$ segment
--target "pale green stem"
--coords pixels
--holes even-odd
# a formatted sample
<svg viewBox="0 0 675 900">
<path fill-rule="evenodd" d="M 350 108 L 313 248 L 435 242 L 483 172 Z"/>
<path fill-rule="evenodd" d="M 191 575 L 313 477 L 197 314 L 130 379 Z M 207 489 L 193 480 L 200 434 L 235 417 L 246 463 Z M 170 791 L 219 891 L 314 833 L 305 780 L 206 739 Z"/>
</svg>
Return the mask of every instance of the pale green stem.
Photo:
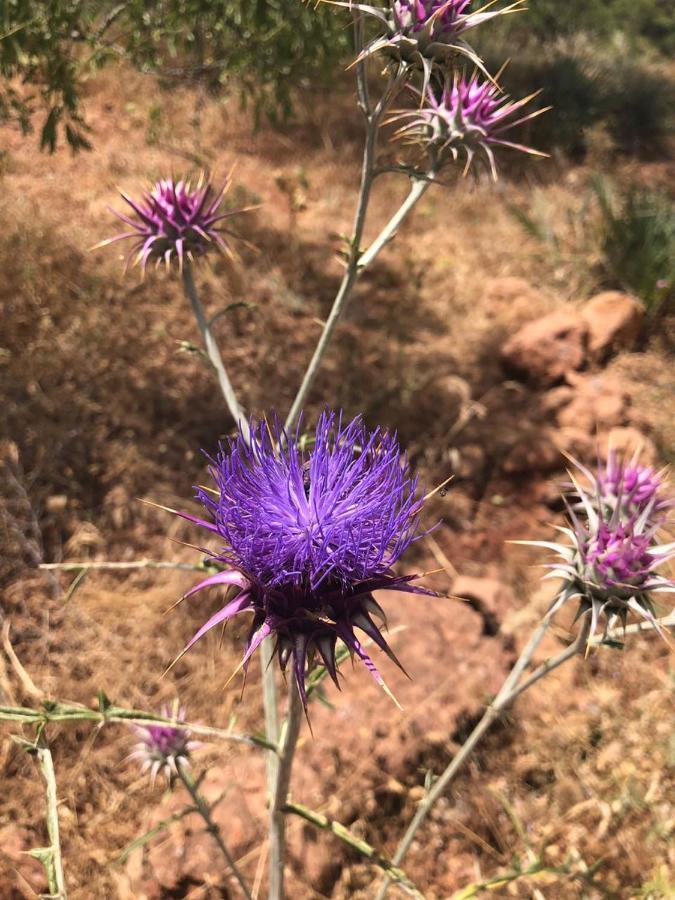
<svg viewBox="0 0 675 900">
<path fill-rule="evenodd" d="M 274 640 L 271 636 L 262 641 L 260 652 L 260 657 L 262 669 L 262 683 L 266 739 L 275 748 L 275 752 L 270 752 L 266 757 L 268 791 L 270 806 L 275 790 L 279 762 L 277 752 L 279 740 L 279 719 L 274 660 Z"/>
<path fill-rule="evenodd" d="M 35 751 L 40 768 L 46 783 L 47 813 L 46 815 L 48 835 L 50 841 L 49 856 L 45 866 L 48 876 L 49 891 L 52 897 L 59 900 L 66 900 L 67 895 L 62 860 L 58 812 L 57 787 L 52 755 L 44 735 L 40 735 Z"/>
<path fill-rule="evenodd" d="M 287 802 L 291 778 L 293 761 L 303 715 L 302 705 L 294 675 L 289 675 L 288 705 L 287 715 L 282 731 L 274 793 L 271 798 L 270 817 L 269 878 L 269 900 L 285 900 L 284 874 L 286 853 L 285 819 L 284 808 Z"/>
<path fill-rule="evenodd" d="M 454 778 L 468 760 L 483 737 L 503 711 L 523 692 L 566 661 L 579 653 L 588 640 L 589 622 L 585 621 L 577 637 L 572 644 L 557 656 L 539 666 L 526 680 L 521 682 L 523 674 L 545 634 L 552 618 L 553 613 L 549 611 L 531 637 L 497 695 L 467 739 L 441 775 L 435 782 L 419 806 L 392 859 L 392 863 L 397 866 L 402 863 L 419 829 L 425 821 L 437 800 L 443 795 Z M 376 900 L 384 900 L 391 881 L 386 875 L 376 895 Z"/>
<path fill-rule="evenodd" d="M 364 269 L 391 238 L 399 224 L 424 192 L 428 184 L 426 178 L 415 182 L 408 197 L 399 210 L 378 236 L 369 250 L 362 254 L 360 245 L 362 240 L 375 172 L 378 130 L 389 101 L 396 91 L 403 77 L 404 69 L 400 69 L 390 80 L 385 91 L 373 110 L 370 104 L 365 67 L 363 61 L 357 68 L 357 81 L 359 104 L 366 119 L 366 131 L 359 193 L 348 257 L 344 274 L 318 342 L 287 417 L 285 425 L 286 431 L 290 432 L 297 420 L 313 384 L 336 327 L 352 294 L 356 282 Z M 362 46 L 362 31 L 356 23 L 357 47 Z M 425 185 L 421 190 L 416 186 L 421 183 Z"/>
<path fill-rule="evenodd" d="M 197 564 L 143 560 L 125 562 L 107 561 L 43 563 L 39 565 L 38 569 L 69 572 L 74 571 L 126 571 L 146 569 L 162 569 L 192 571 L 204 571 L 205 566 Z"/>
<path fill-rule="evenodd" d="M 179 763 L 176 768 L 179 777 L 192 798 L 196 809 L 205 822 L 207 831 L 212 837 L 219 849 L 232 873 L 237 881 L 242 892 L 248 900 L 252 900 L 252 895 L 236 863 L 223 838 L 219 827 L 213 819 L 210 808 L 206 800 L 199 791 L 198 787 L 188 770 Z"/>
<path fill-rule="evenodd" d="M 277 747 L 265 738 L 255 735 L 241 734 L 208 726 L 178 721 L 164 717 L 149 714 L 144 711 L 129 709 L 110 705 L 101 710 L 97 710 L 73 704 L 61 704 L 45 700 L 45 708 L 38 710 L 27 707 L 14 707 L 0 706 L 0 722 L 7 721 L 42 727 L 50 722 L 93 722 L 101 726 L 109 722 L 151 726 L 161 724 L 168 724 L 173 727 L 187 730 L 195 734 L 263 748 L 276 754 Z"/>
<path fill-rule="evenodd" d="M 234 390 L 228 375 L 221 355 L 205 314 L 194 280 L 190 263 L 186 261 L 183 266 L 183 282 L 185 293 L 190 302 L 199 329 L 203 339 L 207 355 L 215 370 L 221 390 L 227 406 L 235 422 L 247 441 L 249 437 L 249 427 L 245 416 L 239 404 Z"/>
</svg>

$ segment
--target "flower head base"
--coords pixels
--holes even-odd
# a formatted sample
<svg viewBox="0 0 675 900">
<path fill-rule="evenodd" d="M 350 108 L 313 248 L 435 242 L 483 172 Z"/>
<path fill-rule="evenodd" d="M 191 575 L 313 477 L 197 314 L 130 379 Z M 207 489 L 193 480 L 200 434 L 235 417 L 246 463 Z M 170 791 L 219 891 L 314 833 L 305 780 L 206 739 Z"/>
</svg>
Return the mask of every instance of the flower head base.
<svg viewBox="0 0 675 900">
<path fill-rule="evenodd" d="M 228 443 L 210 463 L 216 491 L 199 488 L 197 494 L 209 514 L 211 522 L 184 515 L 220 537 L 223 546 L 212 554 L 214 561 L 229 568 L 205 580 L 189 593 L 214 585 L 232 586 L 239 592 L 196 633 L 186 650 L 213 627 L 245 611 L 254 614 L 242 663 L 244 669 L 263 639 L 273 635 L 282 669 L 290 662 L 302 698 L 306 704 L 305 674 L 319 658 L 337 684 L 335 649 L 338 638 L 361 659 L 379 683 L 385 685 L 355 631 L 357 627 L 396 662 L 374 619 L 384 622 L 384 614 L 371 593 L 382 588 L 422 593 L 432 593 L 411 584 L 415 576 L 396 576 L 391 568 L 419 534 L 422 501 L 416 498 L 417 483 L 406 459 L 402 459 L 395 435 L 379 430 L 369 433 L 359 418 L 345 425 L 340 416 L 326 411 L 319 420 L 311 450 L 306 450 L 298 433 L 286 436 L 279 424 L 251 426 L 250 445 L 240 435 Z"/>
<path fill-rule="evenodd" d="M 427 81 L 433 64 L 446 62 L 451 55 L 458 54 L 465 56 L 475 65 L 482 67 L 481 61 L 463 37 L 466 32 L 490 19 L 522 9 L 524 0 L 519 0 L 499 9 L 487 9 L 494 6 L 495 0 L 474 11 L 468 10 L 471 0 L 389 0 L 385 8 L 356 2 L 340 2 L 336 4 L 359 11 L 377 20 L 382 30 L 365 48 L 358 59 L 362 59 L 381 51 L 400 62 L 423 67 Z"/>
<path fill-rule="evenodd" d="M 140 741 L 128 758 L 138 759 L 141 763 L 143 772 L 149 771 L 153 785 L 159 772 L 164 772 L 169 783 L 178 774 L 178 766 L 189 767 L 189 759 L 191 751 L 200 747 L 201 743 L 190 740 L 191 732 L 187 729 L 165 724 L 160 723 L 150 725 L 132 726 Z M 167 719 L 185 720 L 185 709 L 176 705 L 172 708 L 164 704 L 160 714 Z"/>
<path fill-rule="evenodd" d="M 229 233 L 220 223 L 244 209 L 221 212 L 221 202 L 232 180 L 228 177 L 220 190 L 216 191 L 201 176 L 194 189 L 188 181 L 161 180 L 137 202 L 122 192 L 122 197 L 131 208 L 133 216 L 110 210 L 131 229 L 103 241 L 95 246 L 99 247 L 130 238 L 134 241 L 129 257 L 145 271 L 149 262 L 155 261 L 158 266 L 163 262 L 168 268 L 176 261 L 181 270 L 186 260 L 192 261 L 215 249 L 231 254 L 231 250 L 224 236 Z"/>
<path fill-rule="evenodd" d="M 580 467 L 582 473 L 592 482 L 594 492 L 588 492 L 572 477 L 578 504 L 567 504 L 569 526 L 559 529 L 569 540 L 565 543 L 539 542 L 524 542 L 553 549 L 561 560 L 546 567 L 551 570 L 547 577 L 562 578 L 563 586 L 552 608 L 553 613 L 570 599 L 579 600 L 579 615 L 590 613 L 590 635 L 594 635 L 601 617 L 605 619 L 604 635 L 618 620 L 625 626 L 627 615 L 631 611 L 657 627 L 651 594 L 675 592 L 675 582 L 656 570 L 675 556 L 675 544 L 661 544 L 658 531 L 663 524 L 663 502 L 658 492 L 662 482 L 652 491 L 644 491 L 641 504 L 633 503 L 640 487 L 646 485 L 635 465 L 627 466 L 614 455 L 595 477 L 586 467 Z M 612 476 L 609 482 L 613 491 L 604 493 L 608 471 Z M 630 492 L 623 494 L 628 485 L 633 485 Z"/>
<path fill-rule="evenodd" d="M 531 148 L 506 140 L 503 136 L 508 130 L 543 113 L 547 109 L 540 109 L 514 120 L 511 116 L 537 95 L 533 94 L 518 101 L 511 101 L 492 80 L 484 80 L 475 73 L 471 78 L 457 77 L 452 81 L 447 78 L 441 91 L 430 84 L 422 95 L 423 103 L 419 108 L 398 114 L 394 119 L 406 122 L 397 132 L 397 136 L 411 143 L 421 144 L 440 164 L 451 159 L 457 161 L 462 150 L 466 158 L 465 173 L 469 169 L 477 152 L 482 151 L 488 161 L 493 178 L 497 178 L 494 147 L 507 147 L 540 156 L 546 155 Z"/>
</svg>

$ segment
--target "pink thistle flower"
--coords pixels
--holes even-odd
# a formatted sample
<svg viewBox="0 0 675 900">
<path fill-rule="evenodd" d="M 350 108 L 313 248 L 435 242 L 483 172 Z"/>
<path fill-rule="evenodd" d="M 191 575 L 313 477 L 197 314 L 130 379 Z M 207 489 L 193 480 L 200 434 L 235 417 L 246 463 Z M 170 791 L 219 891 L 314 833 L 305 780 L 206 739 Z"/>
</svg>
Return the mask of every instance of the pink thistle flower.
<svg viewBox="0 0 675 900">
<path fill-rule="evenodd" d="M 191 733 L 189 729 L 162 722 L 156 724 L 131 726 L 141 740 L 127 758 L 140 760 L 143 773 L 149 770 L 153 786 L 159 772 L 164 772 L 169 783 L 177 776 L 179 765 L 188 769 L 191 751 L 204 745 L 200 742 L 191 740 Z M 181 721 L 185 719 L 185 709 L 174 704 L 172 709 L 166 704 L 162 706 L 160 714 L 166 719 Z"/>
<path fill-rule="evenodd" d="M 191 262 L 215 249 L 231 255 L 232 251 L 225 237 L 230 233 L 221 223 L 246 209 L 222 211 L 221 203 L 231 183 L 231 177 L 227 178 L 219 191 L 215 191 L 212 186 L 201 177 L 194 189 L 188 181 L 160 180 L 137 201 L 122 192 L 121 196 L 131 208 L 132 216 L 110 210 L 131 229 L 98 243 L 94 249 L 122 240 L 134 240 L 128 259 L 145 271 L 149 262 L 154 260 L 158 266 L 163 262 L 168 268 L 176 260 L 181 271 L 186 259 Z"/>
<path fill-rule="evenodd" d="M 430 76 L 433 63 L 445 63 L 452 54 L 460 54 L 467 58 L 475 65 L 482 68 L 480 59 L 463 37 L 467 31 L 493 18 L 523 9 L 524 0 L 517 0 L 504 8 L 488 9 L 494 6 L 495 0 L 474 11 L 469 10 L 471 0 L 391 0 L 383 7 L 347 1 L 334 4 L 359 11 L 377 20 L 381 31 L 364 49 L 357 61 L 381 51 L 390 56 L 405 63 L 420 66 L 425 70 L 425 84 Z"/>
<path fill-rule="evenodd" d="M 635 466 L 617 469 L 618 459 L 611 457 L 606 468 L 595 475 L 583 466 L 579 469 L 592 485 L 592 492 L 580 486 L 573 475 L 572 480 L 578 503 L 573 505 L 566 501 L 569 524 L 559 530 L 568 540 L 564 543 L 541 541 L 524 541 L 520 543 L 543 547 L 554 551 L 560 560 L 546 566 L 550 571 L 546 578 L 562 579 L 562 587 L 551 609 L 552 613 L 572 599 L 579 602 L 578 616 L 591 614 L 589 636 L 595 635 L 600 618 L 605 618 L 604 635 L 619 621 L 624 627 L 630 611 L 650 623 L 663 635 L 655 617 L 652 595 L 658 593 L 675 593 L 675 581 L 657 571 L 675 556 L 675 543 L 660 543 L 659 532 L 664 520 L 658 492 L 661 482 L 654 491 L 645 491 L 641 505 L 624 502 L 624 485 L 632 484 L 633 498 L 640 483 Z M 618 488 L 618 495 L 602 493 L 608 470 L 614 477 L 611 482 L 613 488 Z M 648 479 L 641 478 L 643 488 Z"/>
<path fill-rule="evenodd" d="M 545 112 L 548 108 L 536 110 L 513 120 L 513 115 L 536 96 L 538 91 L 518 101 L 511 101 L 492 80 L 483 80 L 475 73 L 470 79 L 456 76 L 452 82 L 447 78 L 439 95 L 438 88 L 431 85 L 422 93 L 415 91 L 424 101 L 419 108 L 397 114 L 393 120 L 406 122 L 396 133 L 397 137 L 422 145 L 441 165 L 449 159 L 457 161 L 462 150 L 466 157 L 465 173 L 469 169 L 477 152 L 482 151 L 487 159 L 493 178 L 497 178 L 494 147 L 507 147 L 538 156 L 547 155 L 526 146 L 505 139 L 504 134 L 509 130 Z"/>
</svg>

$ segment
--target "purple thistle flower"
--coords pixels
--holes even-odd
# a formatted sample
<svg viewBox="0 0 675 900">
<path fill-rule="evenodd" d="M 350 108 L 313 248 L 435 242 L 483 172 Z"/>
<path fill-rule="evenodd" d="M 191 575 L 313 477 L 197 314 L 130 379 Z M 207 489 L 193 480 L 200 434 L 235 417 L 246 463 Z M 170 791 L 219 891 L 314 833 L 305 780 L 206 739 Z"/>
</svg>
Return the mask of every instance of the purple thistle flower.
<svg viewBox="0 0 675 900">
<path fill-rule="evenodd" d="M 610 514 L 618 507 L 625 516 L 629 517 L 648 508 L 650 517 L 654 523 L 664 522 L 667 514 L 673 505 L 672 499 L 664 494 L 664 478 L 667 468 L 657 472 L 652 468 L 639 463 L 639 450 L 629 460 L 617 453 L 616 449 L 610 448 L 605 464 L 598 462 L 597 474 L 569 455 L 570 460 L 584 476 L 588 485 L 586 492 L 587 496 L 598 509 L 604 509 Z M 572 496 L 578 495 L 576 482 L 568 485 Z M 583 508 L 583 504 L 579 500 L 575 506 L 577 510 Z"/>
<path fill-rule="evenodd" d="M 191 733 L 189 729 L 160 723 L 148 725 L 133 725 L 132 728 L 140 739 L 134 750 L 127 758 L 141 761 L 142 772 L 150 771 L 151 779 L 153 785 L 159 772 L 163 771 L 169 782 L 178 774 L 178 766 L 189 767 L 189 759 L 191 751 L 202 746 L 201 742 L 190 740 Z M 174 719 L 180 721 L 185 719 L 185 709 L 174 704 L 173 709 L 164 704 L 159 713 L 166 719 Z"/>
<path fill-rule="evenodd" d="M 547 155 L 526 146 L 506 140 L 503 135 L 509 130 L 539 115 L 548 109 L 541 109 L 513 120 L 512 115 L 536 96 L 536 92 L 518 101 L 511 101 L 492 80 L 483 80 L 475 74 L 469 79 L 457 76 L 451 81 L 447 78 L 439 95 L 437 88 L 430 84 L 423 94 L 413 89 L 423 100 L 422 107 L 400 113 L 392 120 L 407 122 L 396 132 L 396 136 L 409 142 L 422 144 L 441 163 L 449 158 L 456 162 L 462 149 L 466 157 L 465 173 L 469 169 L 477 151 L 482 150 L 487 158 L 494 180 L 497 176 L 494 147 L 507 147 L 538 156 Z"/>
<path fill-rule="evenodd" d="M 566 501 L 569 525 L 559 529 L 568 539 L 567 544 L 544 541 L 526 541 L 521 543 L 544 547 L 557 553 L 561 560 L 545 567 L 551 570 L 545 578 L 562 578 L 562 588 L 552 607 L 553 613 L 569 600 L 579 600 L 578 616 L 590 613 L 590 637 L 595 633 L 600 617 L 606 617 L 605 635 L 618 619 L 624 626 L 628 613 L 632 612 L 645 619 L 657 628 L 651 595 L 657 593 L 675 593 L 675 581 L 656 571 L 675 556 L 675 543 L 661 544 L 659 538 L 659 530 L 663 524 L 663 516 L 655 513 L 659 496 L 654 490 L 649 500 L 638 507 L 622 502 L 623 476 L 614 483 L 619 486 L 618 498 L 608 504 L 606 495 L 601 494 L 601 486 L 608 469 L 602 470 L 595 476 L 582 466 L 579 470 L 591 481 L 594 491 L 589 493 L 572 477 L 578 504 L 572 505 Z M 615 459 L 608 462 L 609 471 L 616 475 Z"/>
<path fill-rule="evenodd" d="M 623 504 L 628 511 L 639 511 L 652 503 L 652 512 L 657 514 L 669 508 L 672 502 L 662 496 L 664 470 L 657 473 L 653 468 L 639 464 L 637 452 L 631 461 L 621 458 L 614 449 L 610 449 L 605 466 L 599 470 L 597 481 L 599 493 L 604 502 L 611 504 Z"/>
<path fill-rule="evenodd" d="M 377 20 L 382 30 L 364 49 L 358 59 L 362 59 L 381 51 L 405 63 L 421 66 L 424 70 L 426 83 L 430 76 L 433 63 L 445 63 L 451 55 L 457 53 L 466 57 L 475 65 L 482 69 L 482 63 L 471 47 L 462 37 L 464 33 L 490 19 L 522 9 L 525 0 L 518 0 L 503 8 L 487 10 L 494 5 L 495 0 L 472 12 L 468 10 L 471 0 L 391 0 L 383 7 L 346 0 L 334 4 L 359 11 Z"/>
<path fill-rule="evenodd" d="M 211 629 L 244 611 L 254 614 L 241 666 L 245 669 L 263 639 L 273 634 L 282 671 L 290 661 L 301 698 L 306 706 L 305 676 L 315 661 L 321 660 L 334 681 L 338 685 L 335 652 L 338 638 L 363 662 L 380 685 L 387 688 L 354 630 L 359 628 L 398 665 L 375 620 L 385 623 L 384 613 L 373 597 L 373 590 L 388 589 L 430 594 L 434 593 L 410 584 L 417 576 L 395 576 L 393 566 L 419 534 L 422 499 L 416 499 L 417 483 L 406 458 L 402 458 L 396 436 L 378 429 L 369 433 L 359 417 L 345 425 L 341 416 L 327 411 L 318 420 L 312 448 L 308 450 L 298 434 L 286 435 L 279 424 L 252 423 L 250 445 L 240 435 L 221 448 L 209 467 L 217 490 L 198 488 L 197 495 L 212 521 L 178 513 L 208 529 L 222 540 L 221 549 L 210 554 L 216 563 L 229 567 L 198 584 L 186 596 L 213 585 L 233 586 L 239 593 L 202 626 L 185 648 L 184 652 Z"/>
<path fill-rule="evenodd" d="M 122 240 L 132 239 L 134 243 L 128 257 L 144 271 L 150 261 L 154 260 L 158 267 L 163 261 L 168 267 L 176 260 L 181 270 L 186 259 L 192 261 L 214 249 L 231 254 L 231 250 L 224 236 L 231 233 L 219 223 L 246 209 L 220 211 L 223 198 L 231 183 L 231 177 L 227 178 L 220 190 L 216 191 L 201 177 L 193 189 L 188 181 L 160 180 L 137 201 L 121 192 L 121 196 L 131 208 L 133 215 L 126 215 L 111 209 L 114 214 L 131 229 L 100 242 L 94 249 Z"/>
</svg>

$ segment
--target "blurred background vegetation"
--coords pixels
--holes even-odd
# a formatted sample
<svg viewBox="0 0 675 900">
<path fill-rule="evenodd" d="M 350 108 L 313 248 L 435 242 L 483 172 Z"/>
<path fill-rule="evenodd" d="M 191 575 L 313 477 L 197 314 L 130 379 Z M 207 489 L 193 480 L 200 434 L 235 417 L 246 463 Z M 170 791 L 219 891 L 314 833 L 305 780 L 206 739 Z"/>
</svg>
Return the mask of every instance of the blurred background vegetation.
<svg viewBox="0 0 675 900">
<path fill-rule="evenodd" d="M 350 18 L 326 4 L 307 3 L 297 0 L 0 0 L 0 120 L 13 121 L 26 133 L 38 123 L 41 147 L 52 152 L 64 139 L 75 152 L 96 143 L 86 120 L 86 79 L 92 71 L 121 60 L 157 79 L 161 89 L 183 84 L 198 85 L 213 95 L 236 96 L 261 116 L 283 125 L 292 118 L 297 92 L 322 90 L 347 63 L 351 50 Z M 618 156 L 648 161 L 666 159 L 671 149 L 675 106 L 675 5 L 669 0 L 529 0 L 527 12 L 502 17 L 475 32 L 478 50 L 494 73 L 506 58 L 510 61 L 500 79 L 507 92 L 518 97 L 540 89 L 536 104 L 554 107 L 554 112 L 523 126 L 522 141 L 548 152 L 563 165 L 585 163 L 605 171 Z M 597 202 L 596 233 L 604 281 L 638 292 L 654 315 L 667 310 L 674 303 L 675 207 L 667 191 L 650 192 L 649 185 L 593 183 L 587 189 Z M 554 243 L 546 225 L 525 211 L 519 218 L 528 231 Z M 148 124 L 149 141 L 158 127 L 152 117 Z M 153 111 L 161 116 L 161 103 Z"/>
<path fill-rule="evenodd" d="M 122 58 L 169 85 L 178 81 L 199 82 L 212 91 L 235 92 L 261 112 L 279 120 L 291 115 L 294 90 L 328 83 L 349 56 L 351 40 L 348 18 L 328 5 L 289 0 L 0 0 L 0 71 L 8 81 L 0 92 L 0 117 L 13 118 L 27 131 L 34 107 L 43 107 L 41 138 L 43 146 L 53 151 L 61 133 L 75 150 L 88 145 L 87 129 L 80 102 L 84 82 L 91 69 Z M 554 106 L 557 114 L 536 124 L 537 138 L 547 151 L 560 151 L 578 160 L 603 136 L 620 152 L 660 155 L 672 127 L 675 92 L 667 61 L 675 49 L 675 5 L 669 0 L 529 0 L 527 12 L 502 18 L 475 32 L 478 48 L 494 71 L 506 57 L 511 60 L 503 79 L 506 89 L 515 94 L 542 88 L 541 103 Z"/>
</svg>

